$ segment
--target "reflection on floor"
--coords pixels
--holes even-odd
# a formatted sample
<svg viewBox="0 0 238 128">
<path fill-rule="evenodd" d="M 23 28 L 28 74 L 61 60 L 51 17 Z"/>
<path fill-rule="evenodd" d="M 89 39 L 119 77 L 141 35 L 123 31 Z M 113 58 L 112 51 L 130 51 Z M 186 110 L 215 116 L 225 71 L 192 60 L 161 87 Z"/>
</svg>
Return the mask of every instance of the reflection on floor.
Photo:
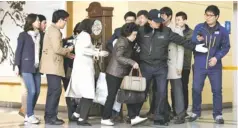
<svg viewBox="0 0 238 128">
<path fill-rule="evenodd" d="M 64 112 L 59 113 L 59 117 L 65 120 L 67 122 L 62 126 L 53 126 L 45 125 L 43 121 L 44 113 L 43 111 L 37 111 L 35 112 L 38 118 L 39 116 L 42 121 L 42 123 L 38 125 L 34 125 L 24 124 L 23 119 L 22 117 L 17 114 L 19 110 L 15 109 L 5 108 L 0 108 L 0 128 L 73 128 L 82 127 L 77 125 L 75 122 L 68 122 L 67 118 L 67 114 L 68 113 Z M 203 111 L 201 119 L 197 121 L 192 123 L 186 122 L 185 124 L 177 125 L 176 125 L 171 122 L 167 127 L 170 128 L 236 128 L 237 124 L 236 119 L 237 119 L 236 110 L 232 109 L 227 109 L 223 110 L 223 116 L 225 120 L 225 124 L 224 125 L 220 125 L 214 124 L 214 120 L 212 118 L 212 111 Z M 100 123 L 100 117 L 92 117 L 94 118 L 90 118 L 89 122 L 94 126 L 91 127 L 96 128 L 128 128 L 132 127 L 128 124 L 123 123 L 117 124 L 116 125 L 112 127 L 106 126 L 101 126 Z M 150 121 L 147 121 L 134 127 L 145 128 L 150 128 L 154 127 L 157 128 L 166 127 L 164 126 L 156 126 L 152 124 L 154 123 Z"/>
</svg>

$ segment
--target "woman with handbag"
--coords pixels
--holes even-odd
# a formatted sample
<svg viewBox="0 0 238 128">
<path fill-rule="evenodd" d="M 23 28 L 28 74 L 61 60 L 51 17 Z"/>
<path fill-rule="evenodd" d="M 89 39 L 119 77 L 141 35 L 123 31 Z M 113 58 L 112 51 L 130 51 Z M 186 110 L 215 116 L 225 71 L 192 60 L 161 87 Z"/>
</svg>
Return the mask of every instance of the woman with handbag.
<svg viewBox="0 0 238 128">
<path fill-rule="evenodd" d="M 106 51 L 100 51 L 95 49 L 92 43 L 91 37 L 90 35 L 92 32 L 92 27 L 94 23 L 94 20 L 90 19 L 85 19 L 80 23 L 79 28 L 79 33 L 75 39 L 75 56 L 73 64 L 73 68 L 71 78 L 65 94 L 66 97 L 79 98 L 80 98 L 80 106 L 79 104 L 75 112 L 73 114 L 74 117 L 71 118 L 75 118 L 78 120 L 77 123 L 78 125 L 87 126 L 91 126 L 91 124 L 87 122 L 87 119 L 89 111 L 95 97 L 95 79 L 94 75 L 95 73 L 94 66 L 94 62 L 93 58 L 94 56 L 98 57 L 99 56 L 104 57 L 108 56 L 108 52 Z"/>
<path fill-rule="evenodd" d="M 133 51 L 133 47 L 134 45 L 133 43 L 136 38 L 137 33 L 138 29 L 137 25 L 134 23 L 127 23 L 122 26 L 121 31 L 121 37 L 119 37 L 116 43 L 112 52 L 112 56 L 106 70 L 106 78 L 108 90 L 108 94 L 104 109 L 102 116 L 101 124 L 111 126 L 115 124 L 110 120 L 112 112 L 113 105 L 118 91 L 121 85 L 124 76 L 128 75 L 132 66 L 135 70 L 139 68 L 139 66 L 137 62 L 131 59 Z M 145 118 L 141 118 L 137 115 L 139 115 L 139 111 L 135 111 L 134 106 L 135 104 L 131 105 L 127 105 L 129 118 L 131 119 L 131 125 L 135 125 L 147 119 Z"/>
</svg>

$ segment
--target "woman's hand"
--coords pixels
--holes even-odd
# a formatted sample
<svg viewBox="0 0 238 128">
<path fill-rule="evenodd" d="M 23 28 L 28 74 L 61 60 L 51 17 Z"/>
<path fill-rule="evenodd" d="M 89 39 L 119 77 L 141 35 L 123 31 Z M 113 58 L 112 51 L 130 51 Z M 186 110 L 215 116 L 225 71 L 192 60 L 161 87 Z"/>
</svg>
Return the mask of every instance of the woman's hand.
<svg viewBox="0 0 238 128">
<path fill-rule="evenodd" d="M 100 51 L 99 54 L 99 56 L 106 57 L 110 54 L 106 51 Z"/>
<path fill-rule="evenodd" d="M 17 76 L 19 76 L 19 70 L 18 66 L 15 66 L 15 70 L 14 71 Z"/>
<path fill-rule="evenodd" d="M 138 63 L 136 63 L 133 65 L 133 69 L 139 69 L 139 67 Z"/>
</svg>

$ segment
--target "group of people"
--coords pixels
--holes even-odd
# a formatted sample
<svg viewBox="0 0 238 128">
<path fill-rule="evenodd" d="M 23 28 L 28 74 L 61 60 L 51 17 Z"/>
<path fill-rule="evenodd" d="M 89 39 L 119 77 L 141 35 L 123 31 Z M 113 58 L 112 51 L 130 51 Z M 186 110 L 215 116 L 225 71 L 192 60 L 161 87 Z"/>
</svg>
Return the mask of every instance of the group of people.
<svg viewBox="0 0 238 128">
<path fill-rule="evenodd" d="M 34 115 L 34 108 L 40 92 L 40 74 L 46 74 L 48 86 L 47 96 L 45 108 L 45 123 L 55 125 L 60 125 L 65 122 L 57 117 L 59 100 L 61 93 L 61 79 L 64 85 L 66 101 L 68 109 L 68 117 L 70 121 L 77 121 L 78 125 L 88 126 L 92 125 L 88 122 L 88 115 L 95 96 L 95 79 L 94 58 L 102 57 L 106 57 L 110 54 L 110 60 L 106 69 L 106 78 L 108 91 L 108 95 L 102 113 L 101 124 L 111 126 L 115 123 L 111 120 L 113 112 L 112 108 L 122 81 L 124 76 L 128 75 L 131 69 L 141 69 L 142 74 L 146 79 L 146 89 L 144 93 L 147 95 L 152 85 L 152 100 L 149 111 L 145 116 L 140 116 L 140 111 L 144 102 L 133 104 L 127 104 L 128 116 L 127 123 L 134 125 L 141 123 L 149 118 L 153 120 L 155 125 L 168 125 L 171 119 L 175 119 L 175 124 L 180 124 L 185 122 L 185 117 L 189 115 L 187 114 L 188 102 L 188 88 L 189 76 L 191 67 L 193 68 L 192 109 L 192 113 L 187 120 L 191 122 L 197 120 L 201 115 L 201 95 L 205 79 L 208 75 L 212 88 L 213 98 L 213 116 L 216 123 L 223 124 L 224 120 L 222 117 L 222 65 L 221 60 L 228 52 L 230 48 L 229 34 L 224 27 L 222 27 L 218 21 L 220 14 L 219 8 L 214 5 L 209 5 L 205 11 L 205 22 L 198 24 L 193 31 L 187 24 L 187 14 L 181 11 L 175 14 L 175 24 L 172 23 L 173 14 L 172 9 L 168 7 L 164 7 L 160 9 L 151 9 L 150 11 L 142 10 L 136 14 L 130 11 L 126 13 L 124 17 L 125 23 L 122 27 L 115 29 L 114 33 L 107 43 L 107 51 L 99 50 L 93 45 L 91 36 L 94 20 L 90 19 L 85 19 L 76 25 L 74 29 L 74 36 L 63 40 L 60 30 L 64 28 L 67 22 L 69 15 L 65 10 L 58 10 L 53 13 L 52 23 L 43 35 L 44 30 L 40 29 L 40 16 L 35 14 L 29 14 L 26 19 L 26 23 L 23 32 L 19 34 L 15 60 L 15 70 L 20 75 L 27 90 L 27 106 L 24 107 L 25 113 L 20 111 L 25 117 L 25 121 L 32 123 L 39 123 L 41 120 Z M 168 104 L 168 81 L 171 85 L 171 89 L 172 107 Z M 192 52 L 194 57 L 194 63 L 192 67 L 191 65 Z"/>
</svg>

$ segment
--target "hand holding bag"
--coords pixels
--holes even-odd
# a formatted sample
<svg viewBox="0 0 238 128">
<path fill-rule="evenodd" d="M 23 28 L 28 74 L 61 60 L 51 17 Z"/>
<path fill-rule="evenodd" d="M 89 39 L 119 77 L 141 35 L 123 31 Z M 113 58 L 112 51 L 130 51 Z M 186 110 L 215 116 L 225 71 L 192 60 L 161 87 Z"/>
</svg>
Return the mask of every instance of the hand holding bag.
<svg viewBox="0 0 238 128">
<path fill-rule="evenodd" d="M 143 77 L 142 76 L 140 68 L 138 70 L 138 74 L 139 72 L 138 76 L 132 76 L 133 68 L 132 68 L 129 74 L 129 76 L 125 76 L 123 79 L 122 84 L 121 82 L 121 86 L 120 88 L 124 90 L 127 90 L 140 92 L 144 92 L 146 88 L 146 79 Z"/>
</svg>

